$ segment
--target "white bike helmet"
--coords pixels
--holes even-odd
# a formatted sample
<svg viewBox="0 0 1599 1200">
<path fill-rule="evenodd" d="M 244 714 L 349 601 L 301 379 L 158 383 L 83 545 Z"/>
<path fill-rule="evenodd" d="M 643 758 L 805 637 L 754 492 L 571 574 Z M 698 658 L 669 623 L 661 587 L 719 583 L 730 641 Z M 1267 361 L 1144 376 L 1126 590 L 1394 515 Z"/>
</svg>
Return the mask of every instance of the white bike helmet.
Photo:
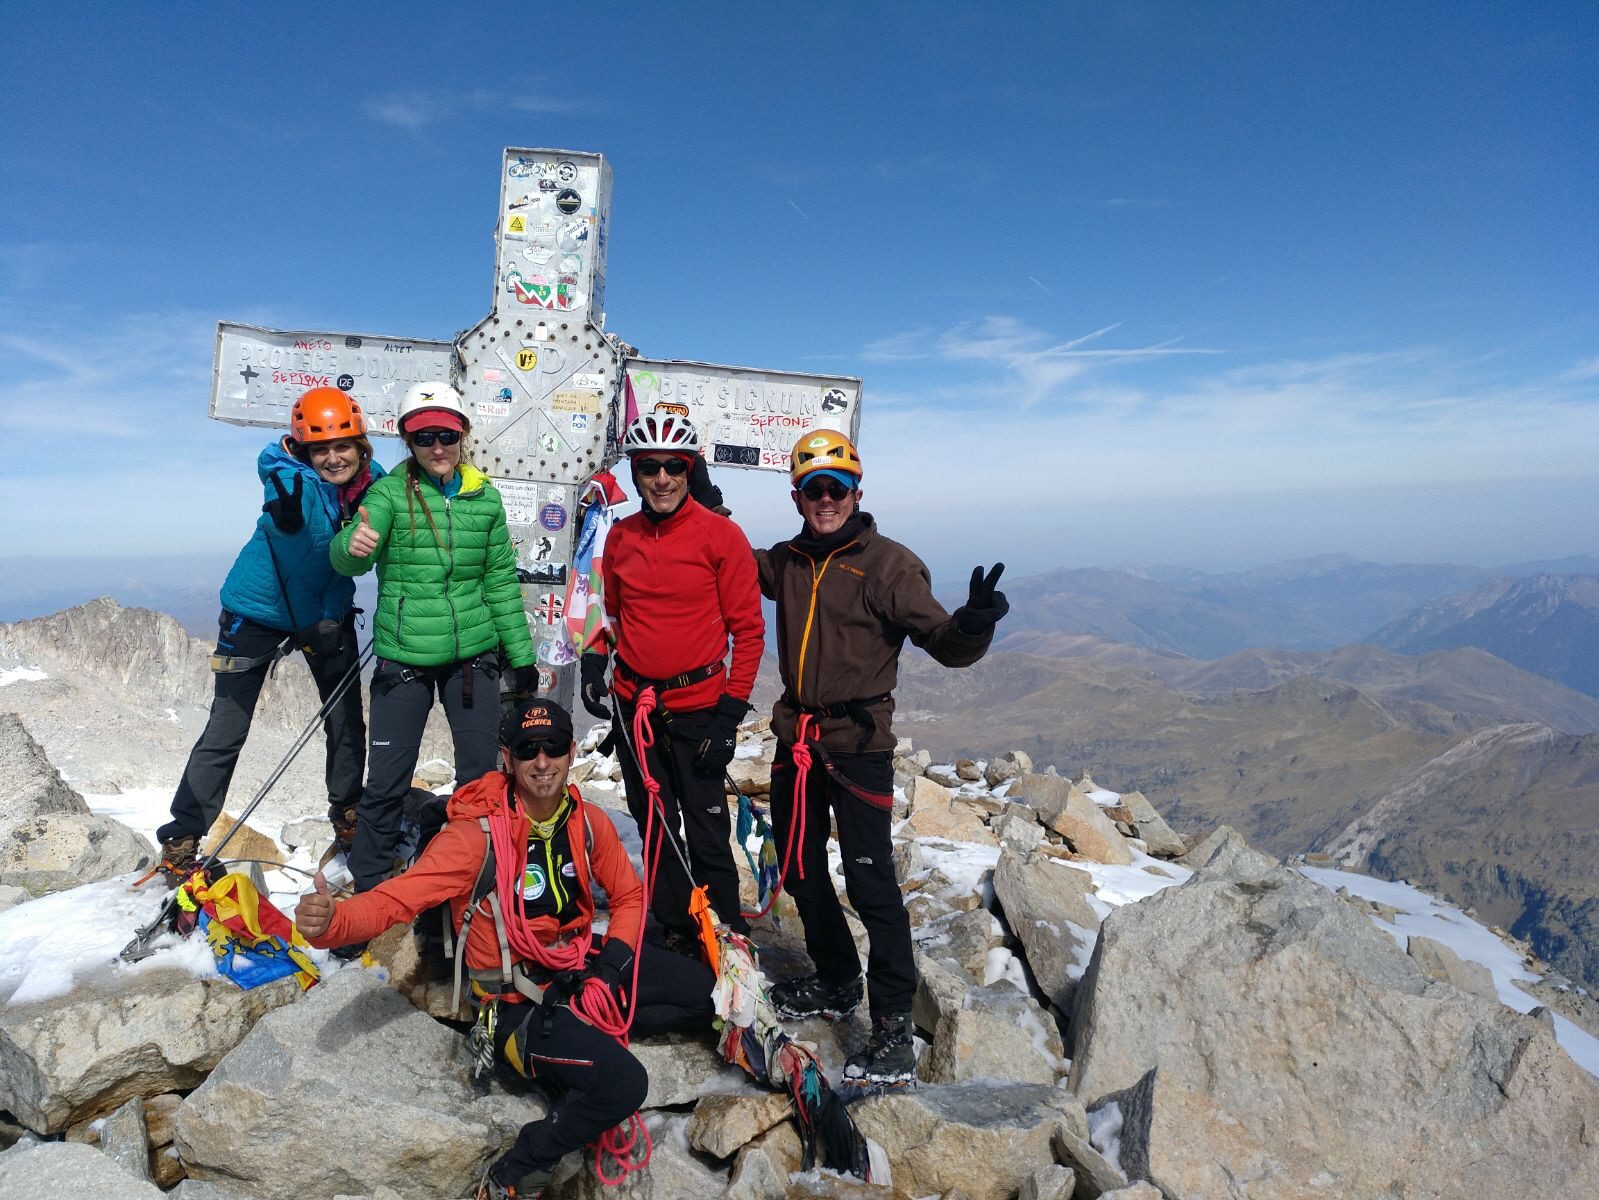
<svg viewBox="0 0 1599 1200">
<path fill-rule="evenodd" d="M 412 385 L 407 391 L 398 410 L 397 423 L 400 430 L 404 431 L 410 418 L 424 412 L 452 413 L 464 424 L 467 418 L 460 394 L 449 383 L 441 381 L 428 381 Z"/>
<path fill-rule="evenodd" d="M 623 452 L 629 457 L 648 452 L 698 453 L 701 447 L 698 433 L 689 418 L 673 413 L 653 412 L 639 416 L 629 425 L 623 438 Z"/>
</svg>

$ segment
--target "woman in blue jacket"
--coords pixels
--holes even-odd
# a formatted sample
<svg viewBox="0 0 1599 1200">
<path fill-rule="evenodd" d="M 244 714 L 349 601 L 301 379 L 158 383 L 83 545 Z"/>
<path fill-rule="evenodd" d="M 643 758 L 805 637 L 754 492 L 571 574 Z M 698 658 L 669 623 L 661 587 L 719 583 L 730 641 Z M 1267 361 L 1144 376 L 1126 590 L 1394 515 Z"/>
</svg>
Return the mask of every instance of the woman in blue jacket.
<svg viewBox="0 0 1599 1200">
<path fill-rule="evenodd" d="M 354 582 L 332 570 L 328 545 L 383 470 L 374 462 L 360 405 L 338 388 L 320 387 L 307 392 L 293 405 L 290 435 L 265 446 L 256 463 L 266 499 L 252 537 L 236 559 L 221 589 L 222 609 L 214 658 L 215 696 L 207 725 L 193 750 L 171 805 L 172 820 L 157 831 L 162 847 L 162 869 L 175 881 L 193 868 L 199 843 L 220 813 L 267 674 L 277 659 L 301 648 L 324 702 L 359 659 L 354 624 Z M 326 776 L 330 820 L 343 840 L 354 831 L 354 806 L 362 791 L 366 736 L 358 685 L 348 687 L 323 721 L 327 742 Z"/>
</svg>

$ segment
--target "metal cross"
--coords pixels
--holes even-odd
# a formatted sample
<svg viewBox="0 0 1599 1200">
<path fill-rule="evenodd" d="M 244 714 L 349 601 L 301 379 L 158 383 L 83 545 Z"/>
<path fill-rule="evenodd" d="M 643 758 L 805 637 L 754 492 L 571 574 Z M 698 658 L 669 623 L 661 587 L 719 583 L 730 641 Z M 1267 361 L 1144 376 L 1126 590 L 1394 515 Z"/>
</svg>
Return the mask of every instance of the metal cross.
<svg viewBox="0 0 1599 1200">
<path fill-rule="evenodd" d="M 612 186 L 612 168 L 599 153 L 509 148 L 503 154 L 492 305 L 489 314 L 451 342 L 344 333 L 282 331 L 218 322 L 210 416 L 230 423 L 285 428 L 293 401 L 308 387 L 336 384 L 360 401 L 375 434 L 394 434 L 398 403 L 411 383 L 449 378 L 463 394 L 473 425 L 464 456 L 492 477 L 504 500 L 527 612 L 538 647 L 542 691 L 570 704 L 576 673 L 561 617 L 579 520 L 577 501 L 588 479 L 617 461 L 624 424 L 635 414 L 671 410 L 694 420 L 711 464 L 761 470 L 786 470 L 790 448 L 805 429 L 823 426 L 858 435 L 861 379 L 645 358 L 603 327 Z"/>
</svg>

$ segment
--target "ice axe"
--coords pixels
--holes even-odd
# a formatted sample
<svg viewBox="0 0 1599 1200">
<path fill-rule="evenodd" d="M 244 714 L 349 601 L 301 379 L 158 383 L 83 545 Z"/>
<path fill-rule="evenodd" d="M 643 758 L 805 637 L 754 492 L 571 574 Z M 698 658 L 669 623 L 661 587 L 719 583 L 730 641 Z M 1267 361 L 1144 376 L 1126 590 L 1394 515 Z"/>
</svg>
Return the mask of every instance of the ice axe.
<svg viewBox="0 0 1599 1200">
<path fill-rule="evenodd" d="M 372 643 L 370 639 L 360 652 L 357 660 L 342 678 L 237 819 L 233 827 L 189 874 L 204 874 L 220 862 L 223 850 L 286 771 L 351 685 L 356 682 L 372 654 Z M 154 940 L 164 929 L 178 901 L 181 885 L 169 894 L 156 917 L 136 934 L 118 955 L 124 962 L 137 962 L 155 953 Z"/>
</svg>

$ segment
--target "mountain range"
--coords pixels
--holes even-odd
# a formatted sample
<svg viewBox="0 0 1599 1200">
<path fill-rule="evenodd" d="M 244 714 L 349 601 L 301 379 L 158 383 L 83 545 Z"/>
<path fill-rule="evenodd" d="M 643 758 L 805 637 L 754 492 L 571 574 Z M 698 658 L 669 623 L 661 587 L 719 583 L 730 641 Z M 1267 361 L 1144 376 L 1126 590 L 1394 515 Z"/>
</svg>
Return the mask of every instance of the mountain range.
<svg viewBox="0 0 1599 1200">
<path fill-rule="evenodd" d="M 971 669 L 949 672 L 914 651 L 905 655 L 896 721 L 918 744 L 949 758 L 1021 750 L 1064 771 L 1089 770 L 1116 791 L 1144 790 L 1182 833 L 1198 834 L 1223 821 L 1279 856 L 1325 849 L 1371 871 L 1407 875 L 1450 899 L 1489 914 L 1573 975 L 1599 985 L 1592 817 L 1599 808 L 1599 697 L 1589 665 L 1599 660 L 1599 561 L 1579 558 L 1490 572 L 1477 567 L 1376 564 L 1325 556 L 1229 576 L 1160 568 L 1060 571 L 1003 582 L 1012 606 L 990 655 Z M 39 665 L 52 678 L 0 690 L 0 707 L 17 707 L 74 781 L 136 787 L 152 769 L 169 784 L 205 714 L 207 644 L 182 637 L 170 619 L 98 602 L 56 616 L 0 628 L 0 665 Z M 262 775 L 307 711 L 308 686 L 293 686 L 277 716 L 269 703 L 240 772 L 241 787 Z M 754 698 L 760 705 L 777 691 L 769 659 Z"/>
</svg>

